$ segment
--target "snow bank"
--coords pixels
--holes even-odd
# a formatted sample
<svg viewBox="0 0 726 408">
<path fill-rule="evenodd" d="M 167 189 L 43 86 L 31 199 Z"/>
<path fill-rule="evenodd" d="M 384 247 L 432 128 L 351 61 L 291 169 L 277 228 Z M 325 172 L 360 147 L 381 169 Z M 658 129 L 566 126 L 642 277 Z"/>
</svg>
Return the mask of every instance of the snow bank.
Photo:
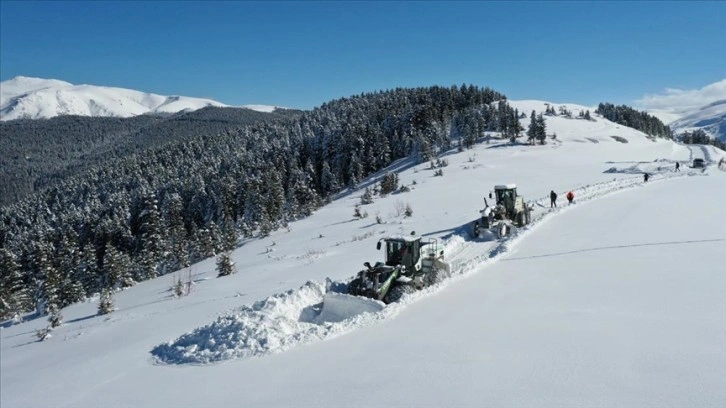
<svg viewBox="0 0 726 408">
<path fill-rule="evenodd" d="M 257 357 L 279 352 L 313 341 L 332 337 L 350 330 L 354 327 L 362 327 L 367 323 L 384 317 L 382 303 L 360 299 L 357 303 L 349 302 L 346 317 L 328 312 L 321 313 L 323 298 L 331 284 L 309 281 L 300 288 L 271 296 L 250 306 L 244 306 L 238 311 L 220 317 L 214 322 L 184 335 L 173 341 L 156 346 L 151 352 L 157 362 L 165 364 L 206 364 L 234 358 Z M 378 307 L 370 306 L 377 303 Z"/>
</svg>

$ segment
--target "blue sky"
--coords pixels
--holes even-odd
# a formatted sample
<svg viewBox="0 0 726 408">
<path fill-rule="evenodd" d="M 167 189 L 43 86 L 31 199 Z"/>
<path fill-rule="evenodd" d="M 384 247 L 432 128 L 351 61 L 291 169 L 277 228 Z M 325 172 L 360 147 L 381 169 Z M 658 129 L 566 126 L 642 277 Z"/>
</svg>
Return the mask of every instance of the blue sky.
<svg viewBox="0 0 726 408">
<path fill-rule="evenodd" d="M 593 105 L 603 101 L 631 104 L 639 98 L 669 88 L 696 89 L 726 78 L 726 2 L 333 2 L 28 2 L 0 1 L 0 81 L 20 75 L 64 80 L 76 84 L 115 86 L 162 94 L 208 97 L 230 105 L 266 104 L 309 109 L 335 98 L 396 87 L 463 84 L 487 85 L 513 99 L 537 99 Z"/>
</svg>

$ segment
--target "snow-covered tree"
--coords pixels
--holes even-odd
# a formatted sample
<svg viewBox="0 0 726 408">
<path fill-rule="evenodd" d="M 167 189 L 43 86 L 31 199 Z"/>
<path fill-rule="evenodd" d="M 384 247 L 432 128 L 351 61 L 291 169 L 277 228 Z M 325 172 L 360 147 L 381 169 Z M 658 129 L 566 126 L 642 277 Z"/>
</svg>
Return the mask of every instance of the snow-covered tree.
<svg viewBox="0 0 726 408">
<path fill-rule="evenodd" d="M 19 264 L 14 254 L 5 248 L 0 248 L 0 271 L 3 271 L 0 275 L 0 320 L 11 318 L 16 321 L 20 321 L 20 315 L 25 311 L 32 309 L 32 294 L 24 283 Z"/>
<path fill-rule="evenodd" d="M 227 276 L 232 274 L 236 272 L 236 268 L 234 263 L 231 259 L 230 252 L 226 252 L 221 254 L 217 257 L 216 268 L 218 273 L 218 277 Z"/>
<path fill-rule="evenodd" d="M 370 188 L 366 187 L 361 197 L 361 204 L 364 205 L 373 203 L 373 196 Z"/>
<path fill-rule="evenodd" d="M 108 314 L 114 311 L 114 303 L 112 293 L 109 289 L 104 289 L 101 295 L 98 307 L 98 314 L 103 315 Z"/>
<path fill-rule="evenodd" d="M 398 174 L 389 172 L 384 174 L 381 180 L 380 185 L 380 191 L 382 195 L 389 194 L 395 191 L 398 187 Z"/>
<path fill-rule="evenodd" d="M 62 314 L 60 310 L 56 305 L 51 303 L 48 308 L 48 312 L 49 316 L 48 320 L 52 329 L 59 326 L 62 324 L 63 318 Z"/>
<path fill-rule="evenodd" d="M 527 138 L 528 142 L 533 144 L 536 139 L 538 134 L 537 123 L 537 118 L 536 113 L 533 109 L 530 116 L 530 123 L 528 127 L 527 134 Z"/>
<path fill-rule="evenodd" d="M 540 144 L 545 144 L 546 134 L 546 124 L 545 119 L 542 114 L 539 114 L 536 119 L 536 137 Z"/>
</svg>

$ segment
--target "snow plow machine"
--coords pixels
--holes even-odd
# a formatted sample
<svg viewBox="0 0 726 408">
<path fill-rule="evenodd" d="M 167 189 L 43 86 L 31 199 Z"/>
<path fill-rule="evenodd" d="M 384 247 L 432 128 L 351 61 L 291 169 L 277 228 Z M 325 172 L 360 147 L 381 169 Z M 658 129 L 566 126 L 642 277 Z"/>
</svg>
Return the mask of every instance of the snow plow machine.
<svg viewBox="0 0 726 408">
<path fill-rule="evenodd" d="M 472 223 L 472 234 L 474 238 L 502 239 L 509 235 L 515 227 L 522 227 L 530 223 L 531 219 L 531 212 L 533 209 L 526 204 L 523 197 L 517 194 L 517 188 L 515 184 L 508 184 L 504 185 L 495 185 L 493 193 L 489 192 L 489 199 L 495 199 L 495 206 L 490 206 L 485 197 L 485 208 L 480 211 L 481 217 Z"/>
<path fill-rule="evenodd" d="M 325 295 L 319 320 L 331 322 L 344 320 L 364 312 L 373 312 L 382 310 L 385 305 L 398 301 L 405 295 L 435 284 L 450 276 L 451 272 L 449 264 L 443 261 L 443 250 L 439 251 L 437 242 L 434 238 L 424 242 L 413 233 L 410 237 L 392 237 L 380 239 L 376 245 L 379 251 L 385 243 L 385 262 L 377 262 L 373 266 L 368 262 L 364 263 L 365 269 L 361 270 L 348 284 L 345 292 L 328 291 Z"/>
<path fill-rule="evenodd" d="M 377 242 L 377 249 L 381 249 L 382 243 L 385 243 L 385 263 L 379 262 L 372 266 L 368 261 L 364 263 L 365 268 L 348 284 L 348 294 L 365 297 L 381 301 L 387 304 L 398 301 L 403 295 L 414 292 L 439 282 L 450 275 L 450 266 L 443 259 L 443 250 L 437 254 L 437 241 L 433 239 L 423 243 L 421 237 L 410 237 L 383 238 Z"/>
</svg>

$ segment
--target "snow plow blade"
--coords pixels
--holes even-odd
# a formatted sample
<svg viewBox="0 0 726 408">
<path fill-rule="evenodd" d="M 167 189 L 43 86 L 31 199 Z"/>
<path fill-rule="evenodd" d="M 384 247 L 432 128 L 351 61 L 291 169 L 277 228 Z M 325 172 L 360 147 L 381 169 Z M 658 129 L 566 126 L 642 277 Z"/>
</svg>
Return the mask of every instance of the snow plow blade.
<svg viewBox="0 0 726 408">
<path fill-rule="evenodd" d="M 328 322 L 333 323 L 343 321 L 363 313 L 374 313 L 383 310 L 385 303 L 373 299 L 336 292 L 327 292 L 323 299 L 323 303 L 321 313 L 315 318 L 318 323 Z"/>
</svg>

